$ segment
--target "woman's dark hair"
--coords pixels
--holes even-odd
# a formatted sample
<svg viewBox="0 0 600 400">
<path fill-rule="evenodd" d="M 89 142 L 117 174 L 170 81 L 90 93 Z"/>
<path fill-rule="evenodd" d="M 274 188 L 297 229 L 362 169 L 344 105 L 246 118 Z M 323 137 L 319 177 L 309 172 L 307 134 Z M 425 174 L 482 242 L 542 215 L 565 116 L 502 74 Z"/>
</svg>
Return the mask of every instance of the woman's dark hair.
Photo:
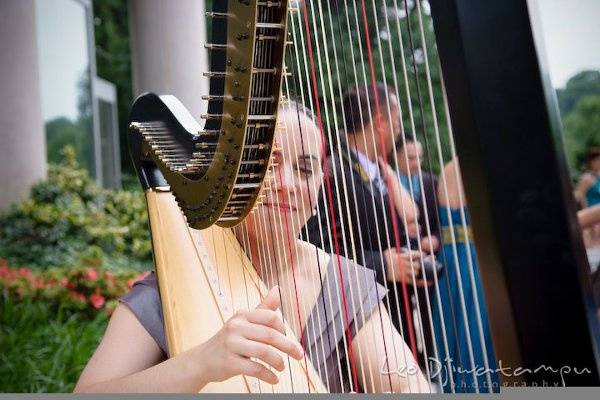
<svg viewBox="0 0 600 400">
<path fill-rule="evenodd" d="M 354 87 L 348 90 L 344 95 L 342 101 L 342 106 L 344 110 L 346 127 L 348 133 L 360 132 L 363 127 L 368 125 L 371 121 L 371 114 L 376 113 L 375 92 L 380 100 L 380 104 L 385 104 L 385 99 L 393 93 L 392 89 L 378 81 L 373 88 L 373 85 Z M 387 107 L 382 107 L 385 114 L 387 117 Z M 370 106 L 371 113 L 368 112 Z"/>
<path fill-rule="evenodd" d="M 413 143 L 417 142 L 417 141 L 412 133 L 406 133 L 403 135 L 399 135 L 395 142 L 395 148 L 398 150 L 402 149 L 406 144 Z"/>
<path fill-rule="evenodd" d="M 591 147 L 588 151 L 585 157 L 585 166 L 586 170 L 591 168 L 591 164 L 596 158 L 600 157 L 600 147 Z"/>
</svg>

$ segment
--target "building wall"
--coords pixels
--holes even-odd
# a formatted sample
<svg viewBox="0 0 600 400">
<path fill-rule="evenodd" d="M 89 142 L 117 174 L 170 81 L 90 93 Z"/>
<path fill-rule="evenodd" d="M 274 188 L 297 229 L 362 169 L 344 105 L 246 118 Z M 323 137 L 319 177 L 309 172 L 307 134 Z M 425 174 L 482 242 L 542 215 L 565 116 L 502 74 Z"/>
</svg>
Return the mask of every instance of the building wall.
<svg viewBox="0 0 600 400">
<path fill-rule="evenodd" d="M 41 110 L 37 44 L 36 35 L 35 0 L 0 0 L 0 92 L 1 98 L 0 117 L 0 211 L 5 209 L 11 204 L 25 197 L 33 183 L 46 177 L 46 143 Z"/>
<path fill-rule="evenodd" d="M 159 94 L 171 94 L 177 96 L 197 120 L 206 107 L 201 98 L 201 94 L 208 94 L 208 79 L 203 77 L 202 73 L 208 70 L 206 51 L 204 47 L 206 38 L 205 9 L 204 0 L 130 0 L 130 22 L 133 72 L 134 96 L 149 91 Z"/>
</svg>

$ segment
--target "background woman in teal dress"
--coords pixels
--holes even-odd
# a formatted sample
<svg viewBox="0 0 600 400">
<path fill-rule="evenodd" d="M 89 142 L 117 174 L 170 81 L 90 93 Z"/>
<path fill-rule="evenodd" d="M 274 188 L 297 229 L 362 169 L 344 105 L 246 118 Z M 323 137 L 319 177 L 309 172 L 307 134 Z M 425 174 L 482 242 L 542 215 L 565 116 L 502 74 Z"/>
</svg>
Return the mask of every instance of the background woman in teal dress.
<svg viewBox="0 0 600 400">
<path fill-rule="evenodd" d="M 457 166 L 457 160 L 452 160 L 444 169 L 438 183 L 439 214 L 441 227 L 442 240 L 441 259 L 445 266 L 444 272 L 438 278 L 440 302 L 435 304 L 434 321 L 438 356 L 434 363 L 445 392 L 486 392 L 499 390 L 499 382 L 496 363 L 476 257 L 469 224 L 469 218 Z"/>
</svg>

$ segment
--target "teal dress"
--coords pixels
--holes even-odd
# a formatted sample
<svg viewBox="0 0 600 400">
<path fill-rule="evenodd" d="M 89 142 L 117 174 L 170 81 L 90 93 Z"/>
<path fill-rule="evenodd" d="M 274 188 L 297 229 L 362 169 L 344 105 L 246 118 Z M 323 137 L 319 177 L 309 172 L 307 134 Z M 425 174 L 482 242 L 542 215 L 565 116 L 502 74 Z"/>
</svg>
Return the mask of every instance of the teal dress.
<svg viewBox="0 0 600 400">
<path fill-rule="evenodd" d="M 586 194 L 586 198 L 588 207 L 591 207 L 600 204 L 600 178 L 596 176 L 595 183 L 587 190 Z"/>
<path fill-rule="evenodd" d="M 434 322 L 437 356 L 432 362 L 434 370 L 438 370 L 439 381 L 445 392 L 498 392 L 500 383 L 498 378 L 496 360 L 493 348 L 480 277 L 470 230 L 468 215 L 465 208 L 465 218 L 467 226 L 466 235 L 462 222 L 460 209 L 439 208 L 442 237 L 442 249 L 440 257 L 445 266 L 444 271 L 438 278 L 441 311 L 437 301 L 433 300 L 434 304 Z M 470 338 L 472 352 L 468 351 Z M 480 316 L 481 326 L 478 322 L 477 314 Z M 479 304 L 478 311 L 475 299 Z M 454 247 L 452 238 L 454 232 Z M 473 279 L 470 274 L 471 266 Z"/>
</svg>

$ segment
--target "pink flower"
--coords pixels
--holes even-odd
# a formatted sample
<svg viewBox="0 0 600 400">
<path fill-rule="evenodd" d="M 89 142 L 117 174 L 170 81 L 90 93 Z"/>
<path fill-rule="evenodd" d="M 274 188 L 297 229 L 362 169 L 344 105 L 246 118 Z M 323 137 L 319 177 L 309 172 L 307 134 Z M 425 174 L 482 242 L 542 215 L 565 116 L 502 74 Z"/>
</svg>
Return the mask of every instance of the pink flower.
<svg viewBox="0 0 600 400">
<path fill-rule="evenodd" d="M 32 271 L 28 268 L 24 267 L 20 267 L 18 271 L 19 276 L 27 278 L 30 278 L 32 275 Z"/>
<path fill-rule="evenodd" d="M 98 276 L 97 272 L 95 269 L 91 268 L 87 268 L 85 274 L 86 279 L 91 282 L 95 282 L 97 280 Z"/>
<path fill-rule="evenodd" d="M 33 288 L 36 289 L 40 289 L 44 288 L 45 285 L 43 280 L 41 279 L 35 279 L 33 282 Z"/>
<path fill-rule="evenodd" d="M 114 274 L 112 272 L 108 271 L 106 272 L 105 273 L 105 277 L 108 281 L 113 282 L 114 280 Z"/>
<path fill-rule="evenodd" d="M 69 281 L 67 277 L 62 277 L 60 281 L 60 285 L 63 287 L 68 287 Z"/>
<path fill-rule="evenodd" d="M 99 309 L 103 307 L 105 303 L 105 298 L 100 293 L 96 292 L 91 295 L 89 299 L 95 309 Z"/>
<path fill-rule="evenodd" d="M 7 277 L 10 273 L 10 269 L 5 265 L 0 265 L 0 277 Z"/>
</svg>

